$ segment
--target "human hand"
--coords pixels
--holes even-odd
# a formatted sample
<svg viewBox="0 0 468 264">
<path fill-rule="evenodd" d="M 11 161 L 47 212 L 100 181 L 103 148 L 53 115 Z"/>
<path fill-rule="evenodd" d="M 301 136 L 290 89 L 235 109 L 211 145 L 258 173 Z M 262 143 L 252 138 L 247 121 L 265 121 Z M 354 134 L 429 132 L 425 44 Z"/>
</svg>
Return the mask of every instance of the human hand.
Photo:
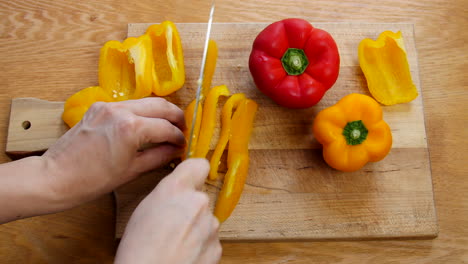
<svg viewBox="0 0 468 264">
<path fill-rule="evenodd" d="M 63 210 L 96 198 L 133 179 L 143 172 L 156 168 L 168 162 L 172 159 L 182 154 L 185 139 L 182 131 L 185 126 L 183 111 L 173 104 L 161 98 L 143 98 L 145 99 L 108 103 L 98 102 L 93 104 L 81 121 L 57 141 L 43 156 L 47 161 L 50 173 L 48 179 L 52 190 L 63 203 Z M 139 151 L 142 146 L 149 143 L 160 144 L 155 147 Z"/>
<path fill-rule="evenodd" d="M 189 159 L 180 164 L 173 173 L 163 179 L 151 193 L 140 203 L 131 216 L 119 246 L 115 260 L 115 264 L 126 263 L 164 263 L 205 264 L 218 263 L 221 257 L 222 250 L 218 236 L 219 222 L 210 211 L 208 205 L 208 196 L 200 191 L 209 172 L 209 163 L 203 159 Z"/>
</svg>

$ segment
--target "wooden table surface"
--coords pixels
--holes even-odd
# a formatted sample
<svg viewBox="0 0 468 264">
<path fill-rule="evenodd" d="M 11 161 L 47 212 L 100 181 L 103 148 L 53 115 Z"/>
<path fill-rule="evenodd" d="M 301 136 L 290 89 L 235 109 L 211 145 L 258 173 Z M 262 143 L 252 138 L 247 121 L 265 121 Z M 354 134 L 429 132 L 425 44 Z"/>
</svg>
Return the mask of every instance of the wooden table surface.
<svg viewBox="0 0 468 264">
<path fill-rule="evenodd" d="M 359 1 L 257 0 L 229 1 L 218 0 L 214 22 L 271 22 L 288 17 L 302 17 L 314 22 L 397 22 L 414 23 L 427 130 L 439 227 L 439 237 L 433 240 L 396 240 L 374 241 L 250 243 L 223 243 L 223 263 L 468 263 L 468 174 L 468 128 L 468 30 L 468 0 L 443 1 L 417 0 L 413 1 L 393 0 L 376 1 L 372 0 Z M 49 100 L 62 101 L 77 90 L 97 84 L 98 51 L 105 41 L 112 39 L 122 40 L 126 35 L 128 23 L 170 21 L 179 22 L 206 22 L 210 1 L 154 0 L 133 1 L 115 0 L 75 1 L 29 0 L 0 0 L 0 147 L 4 151 L 11 98 L 17 97 L 34 97 Z M 0 226 L 0 263 L 111 263 L 117 246 L 113 239 L 115 214 L 113 197 L 109 194 L 97 200 L 65 212 L 22 220 Z M 0 162 L 10 161 L 1 151 Z"/>
</svg>

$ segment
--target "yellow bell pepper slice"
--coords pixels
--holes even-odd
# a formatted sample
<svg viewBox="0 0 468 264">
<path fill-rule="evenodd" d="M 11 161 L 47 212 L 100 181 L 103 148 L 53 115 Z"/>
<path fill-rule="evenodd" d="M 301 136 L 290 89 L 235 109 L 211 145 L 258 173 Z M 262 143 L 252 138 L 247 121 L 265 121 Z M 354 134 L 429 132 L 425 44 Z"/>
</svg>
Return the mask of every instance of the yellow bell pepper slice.
<svg viewBox="0 0 468 264">
<path fill-rule="evenodd" d="M 196 100 L 193 100 L 186 109 L 184 113 L 185 118 L 186 122 L 186 128 L 184 132 L 187 144 L 186 149 L 182 157 L 182 160 L 189 158 L 194 156 L 196 150 L 197 144 L 198 139 L 200 132 L 202 118 L 202 105 L 199 101 L 199 104 L 197 110 L 196 118 L 195 123 L 190 149 L 190 153 L 188 153 L 188 157 L 187 156 L 187 148 L 190 146 L 188 145 L 190 141 L 189 138 L 190 131 L 192 127 L 193 120 L 193 116 L 195 109 Z"/>
<path fill-rule="evenodd" d="M 391 105 L 409 102 L 415 99 L 418 95 L 417 89 L 412 80 L 406 52 L 401 32 L 394 33 L 390 31 L 386 31 L 381 33 L 377 40 L 367 39 L 362 40 L 358 49 L 358 55 L 360 66 L 366 78 L 369 90 L 372 96 L 379 102 L 385 105 Z"/>
<path fill-rule="evenodd" d="M 118 41 L 109 41 L 101 48 L 99 62 L 99 69 L 98 74 L 100 87 L 111 96 L 114 100 L 119 101 L 130 99 L 139 99 L 150 95 L 152 91 L 153 81 L 152 76 L 153 62 L 150 58 L 152 57 L 151 40 L 148 35 L 143 35 L 137 38 L 132 37 L 128 38 L 122 43 Z"/>
<path fill-rule="evenodd" d="M 253 123 L 258 107 L 258 106 L 253 100 L 245 99 L 240 104 L 234 114 L 232 120 L 231 135 L 229 140 L 228 159 L 228 170 L 225 177 L 224 182 L 216 203 L 214 214 L 222 224 L 231 214 L 235 208 L 239 200 L 242 193 L 248 172 L 249 164 L 248 144 L 253 128 Z"/>
<path fill-rule="evenodd" d="M 149 26 L 145 34 L 150 37 L 152 44 L 152 57 L 154 61 L 152 73 L 153 75 L 153 93 L 159 96 L 166 96 L 180 89 L 183 85 L 185 81 L 185 73 L 183 52 L 181 40 L 175 24 L 170 21 L 165 21 L 162 23 Z"/>
<path fill-rule="evenodd" d="M 64 111 L 62 115 L 62 118 L 66 124 L 70 127 L 74 126 L 82 119 L 84 115 L 93 103 L 100 101 L 105 102 L 109 102 L 113 101 L 111 97 L 103 90 L 98 86 L 92 86 L 79 91 L 67 99 L 64 106 Z"/>
<path fill-rule="evenodd" d="M 248 174 L 249 164 L 249 160 L 248 153 L 237 153 L 233 158 L 232 162 L 229 167 L 224 180 L 223 186 L 219 194 L 214 211 L 215 218 L 216 216 L 220 223 L 222 223 L 231 215 L 237 204 L 242 194 L 246 179 Z"/>
<path fill-rule="evenodd" d="M 216 66 L 218 54 L 218 49 L 216 41 L 215 41 L 211 39 L 210 38 L 208 46 L 207 55 L 204 72 L 203 75 L 202 90 L 201 95 L 201 101 L 205 100 L 204 99 L 208 94 L 210 90 L 211 85 Z"/>
<path fill-rule="evenodd" d="M 218 169 L 220 162 L 221 157 L 226 147 L 229 140 L 231 129 L 231 123 L 233 110 L 237 108 L 241 101 L 247 99 L 243 93 L 239 93 L 231 96 L 226 102 L 222 109 L 221 128 L 220 136 L 217 144 L 211 158 L 210 163 L 210 167 L 209 180 L 215 180 L 218 176 Z"/>
<path fill-rule="evenodd" d="M 383 159 L 390 151 L 392 144 L 392 136 L 390 128 L 383 118 L 382 108 L 374 99 L 368 96 L 360 94 L 351 94 L 344 97 L 336 104 L 319 112 L 313 123 L 313 133 L 318 142 L 323 145 L 323 155 L 327 164 L 338 170 L 348 172 L 359 170 L 368 162 L 375 162 Z"/>
<path fill-rule="evenodd" d="M 220 96 L 229 96 L 230 92 L 225 85 L 221 85 L 212 88 L 209 93 L 204 103 L 203 107 L 203 111 L 200 131 L 202 131 L 198 138 L 196 150 L 194 156 L 196 158 L 205 158 L 209 150 L 210 145 L 214 130 L 216 122 L 217 104 Z"/>
<path fill-rule="evenodd" d="M 241 102 L 234 114 L 232 120 L 231 133 L 229 141 L 228 157 L 227 161 L 228 165 L 232 163 L 233 159 L 233 155 L 236 153 L 243 153 L 248 152 L 248 146 L 250 138 L 252 133 L 255 116 L 258 109 L 258 106 L 256 102 L 250 99 L 247 99 Z"/>
</svg>

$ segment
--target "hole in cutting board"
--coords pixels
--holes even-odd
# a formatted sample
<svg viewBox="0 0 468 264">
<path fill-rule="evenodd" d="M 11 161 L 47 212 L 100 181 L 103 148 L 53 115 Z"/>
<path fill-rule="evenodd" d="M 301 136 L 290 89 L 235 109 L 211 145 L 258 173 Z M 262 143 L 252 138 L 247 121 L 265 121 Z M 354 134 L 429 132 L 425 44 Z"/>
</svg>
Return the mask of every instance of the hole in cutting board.
<svg viewBox="0 0 468 264">
<path fill-rule="evenodd" d="M 23 126 L 24 130 L 28 130 L 31 126 L 31 122 L 29 121 L 24 121 L 22 124 L 22 128 Z"/>
</svg>

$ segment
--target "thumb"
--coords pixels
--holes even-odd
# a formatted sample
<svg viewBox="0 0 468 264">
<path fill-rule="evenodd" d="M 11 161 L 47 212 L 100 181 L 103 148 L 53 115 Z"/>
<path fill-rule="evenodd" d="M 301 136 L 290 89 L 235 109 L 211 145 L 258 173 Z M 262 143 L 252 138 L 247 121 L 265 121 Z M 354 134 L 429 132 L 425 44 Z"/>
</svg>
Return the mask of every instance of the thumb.
<svg viewBox="0 0 468 264">
<path fill-rule="evenodd" d="M 186 186 L 192 189 L 201 190 L 206 179 L 208 175 L 210 168 L 209 162 L 205 159 L 188 159 L 183 162 L 179 164 L 169 177 L 176 179 Z"/>
</svg>

